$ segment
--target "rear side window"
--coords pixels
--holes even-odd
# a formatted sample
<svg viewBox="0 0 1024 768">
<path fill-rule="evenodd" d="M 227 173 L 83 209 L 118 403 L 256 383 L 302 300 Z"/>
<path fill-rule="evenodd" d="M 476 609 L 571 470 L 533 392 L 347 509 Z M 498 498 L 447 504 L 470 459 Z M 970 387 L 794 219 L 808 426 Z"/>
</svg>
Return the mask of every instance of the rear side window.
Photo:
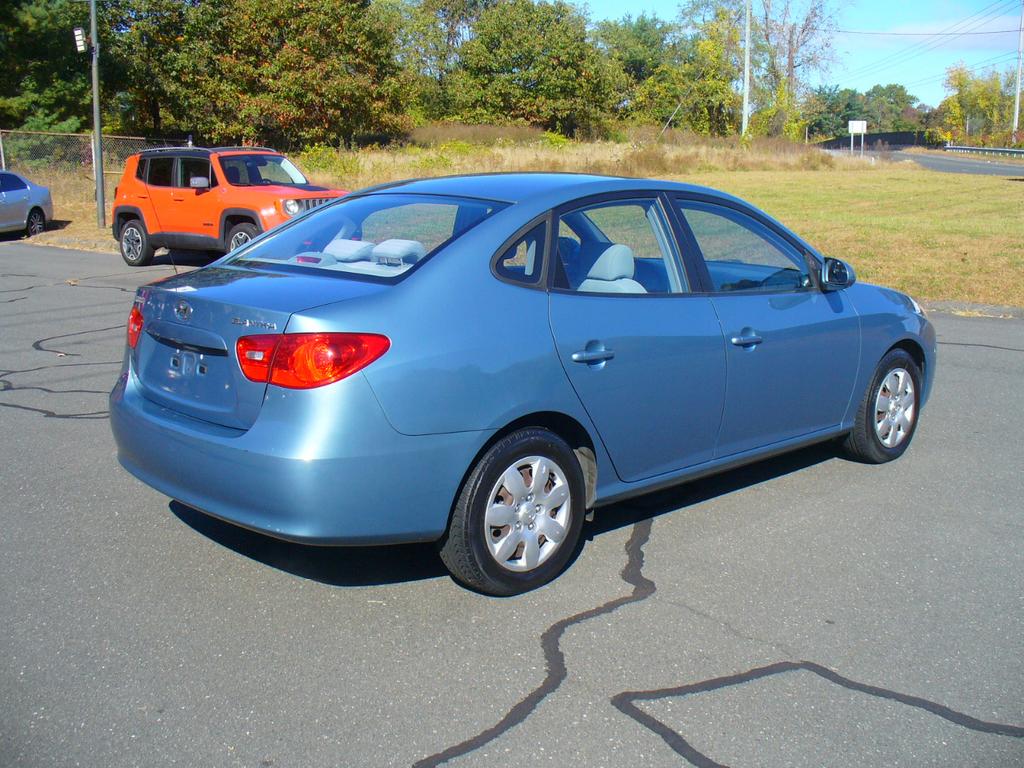
<svg viewBox="0 0 1024 768">
<path fill-rule="evenodd" d="M 135 175 L 137 179 L 145 181 L 148 159 L 144 158 L 140 158 L 138 161 Z"/>
<path fill-rule="evenodd" d="M 14 175 L 9 173 L 0 173 L 0 191 L 17 191 L 27 189 L 27 186 L 21 179 Z"/>
<path fill-rule="evenodd" d="M 506 205 L 492 201 L 428 195 L 378 194 L 345 199 L 282 227 L 270 236 L 238 251 L 226 263 L 271 267 L 285 271 L 320 271 L 326 274 L 355 276 L 387 282 L 397 281 L 405 273 L 456 238 Z"/>
<path fill-rule="evenodd" d="M 174 158 L 170 157 L 149 158 L 148 180 L 147 181 L 148 185 L 168 187 L 173 186 L 173 176 Z"/>
<path fill-rule="evenodd" d="M 504 251 L 498 258 L 495 264 L 495 271 L 501 277 L 509 281 L 526 285 L 537 285 L 543 274 L 543 262 L 544 246 L 547 228 L 545 223 L 540 223 Z"/>
</svg>

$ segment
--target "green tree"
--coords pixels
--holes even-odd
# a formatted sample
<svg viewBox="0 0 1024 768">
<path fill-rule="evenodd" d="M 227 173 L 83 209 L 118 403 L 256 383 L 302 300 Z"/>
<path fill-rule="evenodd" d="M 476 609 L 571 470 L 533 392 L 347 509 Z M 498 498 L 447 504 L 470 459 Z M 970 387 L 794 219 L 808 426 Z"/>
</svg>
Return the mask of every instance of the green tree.
<svg viewBox="0 0 1024 768">
<path fill-rule="evenodd" d="M 504 0 L 483 13 L 476 25 L 474 36 L 462 46 L 455 90 L 459 117 L 470 122 L 521 122 L 538 126 L 569 136 L 583 135 L 598 131 L 612 108 L 616 91 L 615 76 L 608 63 L 587 39 L 586 20 L 576 8 L 560 0 L 534 3 L 530 0 Z"/>
<path fill-rule="evenodd" d="M 179 67 L 181 109 L 198 133 L 212 141 L 253 141 L 288 147 L 318 144 L 351 143 L 358 135 L 371 134 L 383 137 L 403 132 L 410 126 L 403 110 L 408 95 L 395 58 L 396 31 L 392 17 L 365 0 L 205 0 L 197 6 L 186 31 L 188 65 Z"/>
<path fill-rule="evenodd" d="M 76 52 L 72 31 L 75 26 L 88 27 L 88 6 L 71 0 L 14 0 L 0 16 L 0 127 L 10 128 L 19 127 L 41 130 L 77 131 L 90 123 L 91 86 L 88 56 Z"/>
<path fill-rule="evenodd" d="M 676 26 L 655 16 L 642 13 L 635 18 L 628 14 L 619 20 L 606 20 L 598 22 L 593 34 L 597 47 L 609 58 L 616 62 L 635 86 L 653 75 L 659 66 L 670 63 L 674 56 Z"/>
<path fill-rule="evenodd" d="M 974 74 L 962 64 L 948 69 L 945 85 L 950 94 L 940 105 L 938 109 L 941 124 L 947 138 L 955 142 L 965 142 L 996 145 L 1009 143 L 1012 124 L 1014 76 L 1010 71 L 1002 75 L 996 71 Z"/>
</svg>

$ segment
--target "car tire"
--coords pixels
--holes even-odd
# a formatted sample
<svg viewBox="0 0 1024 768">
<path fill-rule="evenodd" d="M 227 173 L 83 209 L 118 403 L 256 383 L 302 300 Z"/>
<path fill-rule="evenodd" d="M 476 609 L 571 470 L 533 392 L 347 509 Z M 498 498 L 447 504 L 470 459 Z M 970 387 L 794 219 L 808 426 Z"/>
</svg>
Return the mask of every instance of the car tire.
<svg viewBox="0 0 1024 768">
<path fill-rule="evenodd" d="M 152 262 L 154 250 L 150 243 L 145 227 L 139 219 L 131 219 L 122 226 L 119 235 L 120 252 L 124 261 L 129 265 L 134 267 L 145 266 Z"/>
<path fill-rule="evenodd" d="M 254 224 L 246 222 L 237 223 L 229 232 L 227 246 L 228 252 L 233 251 L 249 242 L 258 235 L 258 229 Z"/>
<path fill-rule="evenodd" d="M 26 222 L 25 232 L 26 236 L 30 238 L 44 232 L 46 227 L 46 221 L 44 212 L 39 208 L 33 208 L 29 213 Z"/>
<path fill-rule="evenodd" d="M 881 360 L 859 405 L 853 430 L 844 439 L 843 448 L 851 458 L 866 463 L 880 464 L 896 459 L 906 451 L 915 433 L 920 412 L 921 372 L 913 358 L 903 349 L 892 349 Z"/>
<path fill-rule="evenodd" d="M 586 512 L 584 476 L 574 452 L 561 438 L 546 429 L 526 428 L 509 434 L 491 446 L 473 467 L 460 491 L 446 535 L 440 542 L 440 556 L 452 575 L 460 582 L 481 593 L 498 596 L 512 595 L 535 589 L 556 577 L 575 554 Z"/>
</svg>

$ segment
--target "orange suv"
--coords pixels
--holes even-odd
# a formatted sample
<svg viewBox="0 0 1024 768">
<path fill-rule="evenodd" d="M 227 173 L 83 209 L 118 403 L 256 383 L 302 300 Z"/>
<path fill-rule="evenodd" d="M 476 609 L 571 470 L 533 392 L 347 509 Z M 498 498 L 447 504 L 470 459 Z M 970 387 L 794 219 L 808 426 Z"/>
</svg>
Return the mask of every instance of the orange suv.
<svg viewBox="0 0 1024 768">
<path fill-rule="evenodd" d="M 209 149 L 188 147 L 146 150 L 128 157 L 122 178 L 115 191 L 112 215 L 114 237 L 119 241 L 121 256 L 131 266 L 142 266 L 151 262 L 155 248 L 161 247 L 228 252 L 246 243 L 257 235 L 298 214 L 346 194 L 344 190 L 334 190 L 310 185 L 300 171 L 284 156 L 270 149 L 249 147 L 225 147 Z"/>
</svg>

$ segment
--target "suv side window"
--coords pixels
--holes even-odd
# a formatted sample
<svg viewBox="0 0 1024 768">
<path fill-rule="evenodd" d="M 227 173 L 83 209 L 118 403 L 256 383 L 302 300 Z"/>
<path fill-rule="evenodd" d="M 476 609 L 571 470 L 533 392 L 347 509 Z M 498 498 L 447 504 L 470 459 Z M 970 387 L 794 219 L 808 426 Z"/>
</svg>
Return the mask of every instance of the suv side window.
<svg viewBox="0 0 1024 768">
<path fill-rule="evenodd" d="M 148 179 L 147 184 L 154 186 L 170 187 L 173 186 L 173 173 L 175 158 L 171 157 L 157 157 L 149 159 Z"/>
<path fill-rule="evenodd" d="M 542 222 L 533 228 L 509 247 L 500 255 L 495 264 L 495 270 L 499 276 L 513 282 L 525 285 L 536 285 L 540 280 L 543 273 L 544 262 L 543 257 L 545 240 L 547 229 L 546 223 Z"/>
<path fill-rule="evenodd" d="M 135 177 L 145 183 L 148 159 L 146 158 L 140 157 L 138 161 Z"/>
<path fill-rule="evenodd" d="M 204 177 L 208 179 L 210 183 L 210 187 L 216 186 L 216 177 L 213 173 L 209 160 L 201 158 L 187 157 L 181 159 L 179 163 L 179 172 L 176 186 L 188 188 L 192 177 Z"/>
<path fill-rule="evenodd" d="M 697 243 L 711 279 L 713 290 L 717 292 L 756 291 L 772 292 L 805 290 L 813 285 L 806 260 L 791 246 L 779 236 L 755 220 L 741 212 L 728 207 L 693 201 L 678 200 L 677 204 Z"/>
</svg>

